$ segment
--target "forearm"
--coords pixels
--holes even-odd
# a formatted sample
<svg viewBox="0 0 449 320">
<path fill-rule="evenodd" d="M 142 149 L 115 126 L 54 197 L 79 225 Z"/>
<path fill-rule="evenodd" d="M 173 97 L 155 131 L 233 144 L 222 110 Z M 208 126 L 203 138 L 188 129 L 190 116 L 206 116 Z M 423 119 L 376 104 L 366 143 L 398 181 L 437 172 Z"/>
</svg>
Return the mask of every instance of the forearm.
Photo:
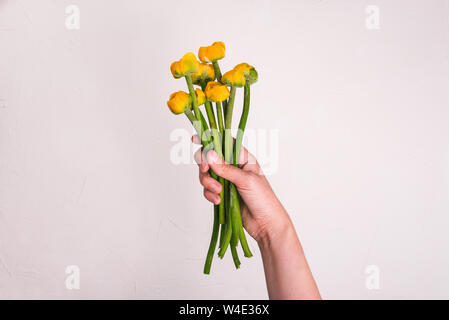
<svg viewBox="0 0 449 320">
<path fill-rule="evenodd" d="M 299 240 L 293 225 L 285 210 L 281 215 L 284 217 L 280 223 L 261 237 L 258 242 L 263 261 L 268 293 L 270 299 L 321 299 L 319 292 L 309 267 Z"/>
</svg>

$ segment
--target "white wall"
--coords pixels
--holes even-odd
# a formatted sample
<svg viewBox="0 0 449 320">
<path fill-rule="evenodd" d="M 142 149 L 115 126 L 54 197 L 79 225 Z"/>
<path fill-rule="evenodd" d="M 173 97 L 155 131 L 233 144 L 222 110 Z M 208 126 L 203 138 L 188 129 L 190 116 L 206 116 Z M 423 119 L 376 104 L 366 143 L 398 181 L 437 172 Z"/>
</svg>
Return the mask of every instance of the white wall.
<svg viewBox="0 0 449 320">
<path fill-rule="evenodd" d="M 449 298 L 449 141 L 449 1 L 317 1 L 170 1 L 65 1 L 0 0 L 0 298 L 267 298 L 261 261 L 255 241 L 249 243 L 256 257 L 243 261 L 242 269 L 235 271 L 230 257 L 213 265 L 211 276 L 203 276 L 202 267 L 209 240 L 212 218 L 210 204 L 203 199 L 195 165 L 173 165 L 170 161 L 170 133 L 177 128 L 190 129 L 185 118 L 171 115 L 165 104 L 170 92 L 186 88 L 182 81 L 172 79 L 168 65 L 184 53 L 221 39 L 227 46 L 227 58 L 220 63 L 225 70 L 244 60 L 256 66 L 261 79 L 253 88 L 249 129 L 279 130 L 279 168 L 269 179 L 293 219 L 324 298 Z M 67 30 L 65 7 L 71 3 L 80 6 L 80 30 Z M 80 290 L 68 290 L 65 285 L 67 265 L 80 267 Z M 380 269 L 380 289 L 367 290 L 365 268 L 375 264 Z M 367 5 L 379 6 L 380 30 L 366 28 Z"/>
</svg>

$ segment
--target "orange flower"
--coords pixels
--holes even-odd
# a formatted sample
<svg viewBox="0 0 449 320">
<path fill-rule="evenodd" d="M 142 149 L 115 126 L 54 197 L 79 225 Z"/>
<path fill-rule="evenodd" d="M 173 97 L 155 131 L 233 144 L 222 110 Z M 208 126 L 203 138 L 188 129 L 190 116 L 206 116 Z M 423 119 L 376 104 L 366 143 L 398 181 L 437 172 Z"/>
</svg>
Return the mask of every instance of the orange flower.
<svg viewBox="0 0 449 320">
<path fill-rule="evenodd" d="M 183 91 L 179 91 L 171 94 L 169 100 L 167 104 L 170 110 L 175 114 L 180 114 L 184 112 L 186 108 L 191 108 L 191 99 L 190 95 Z"/>
<path fill-rule="evenodd" d="M 215 78 L 215 74 L 213 66 L 210 64 L 200 63 L 197 71 L 191 75 L 192 81 L 195 84 L 201 84 L 201 81 L 204 81 L 206 83 L 213 80 Z"/>
<path fill-rule="evenodd" d="M 221 59 L 225 57 L 225 45 L 223 42 L 219 41 L 220 42 L 215 42 L 210 46 L 204 47 L 200 47 L 199 51 L 198 52 L 198 56 L 201 61 L 206 63 L 209 62 L 214 62 Z"/>
<path fill-rule="evenodd" d="M 243 70 L 239 70 L 232 69 L 224 74 L 221 79 L 224 84 L 235 87 L 243 87 L 245 84 L 245 80 L 246 82 L 245 76 Z"/>
<path fill-rule="evenodd" d="M 230 93 L 230 92 L 227 86 L 220 83 L 219 82 L 211 81 L 210 83 L 209 81 L 205 89 L 205 94 L 208 100 L 215 102 L 220 102 L 225 100 L 229 97 Z"/>
<path fill-rule="evenodd" d="M 174 78 L 179 78 L 197 71 L 199 67 L 199 63 L 194 54 L 190 52 L 186 54 L 180 59 L 181 60 L 172 63 L 170 67 L 170 69 Z"/>
</svg>

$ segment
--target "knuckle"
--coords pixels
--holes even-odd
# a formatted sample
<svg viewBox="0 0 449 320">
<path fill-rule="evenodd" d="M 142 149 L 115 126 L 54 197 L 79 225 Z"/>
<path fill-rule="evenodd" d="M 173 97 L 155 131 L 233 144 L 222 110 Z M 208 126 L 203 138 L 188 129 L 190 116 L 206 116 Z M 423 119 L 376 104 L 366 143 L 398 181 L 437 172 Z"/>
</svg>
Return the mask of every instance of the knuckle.
<svg viewBox="0 0 449 320">
<path fill-rule="evenodd" d="M 229 166 L 230 165 L 222 163 L 224 164 L 219 165 L 218 168 L 221 174 L 226 175 L 224 176 L 228 176 L 229 172 Z"/>
<path fill-rule="evenodd" d="M 253 189 L 256 185 L 257 181 L 257 176 L 256 178 L 253 174 L 245 173 L 245 175 L 242 179 L 242 187 L 249 189 Z"/>
<path fill-rule="evenodd" d="M 203 173 L 200 172 L 199 176 L 200 184 L 204 186 L 205 186 L 207 176 Z"/>
</svg>

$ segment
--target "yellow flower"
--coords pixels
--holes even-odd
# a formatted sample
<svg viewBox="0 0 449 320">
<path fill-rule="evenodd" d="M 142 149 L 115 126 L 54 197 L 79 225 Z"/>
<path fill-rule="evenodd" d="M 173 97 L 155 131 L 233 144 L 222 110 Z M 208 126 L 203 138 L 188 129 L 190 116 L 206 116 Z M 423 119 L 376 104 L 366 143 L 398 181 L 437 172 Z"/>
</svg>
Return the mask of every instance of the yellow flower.
<svg viewBox="0 0 449 320">
<path fill-rule="evenodd" d="M 200 63 L 197 71 L 191 75 L 193 84 L 201 84 L 201 80 L 202 80 L 206 83 L 215 79 L 215 73 L 213 65 L 210 64 Z"/>
<path fill-rule="evenodd" d="M 183 113 L 186 108 L 191 108 L 191 99 L 190 95 L 183 91 L 179 91 L 171 94 L 169 100 L 167 104 L 170 110 L 175 114 L 179 114 Z"/>
<path fill-rule="evenodd" d="M 242 63 L 237 65 L 234 67 L 234 70 L 241 71 L 243 72 L 246 80 L 250 84 L 257 82 L 258 78 L 258 74 L 254 67 L 246 63 Z"/>
<path fill-rule="evenodd" d="M 245 84 L 245 80 L 246 82 L 245 76 L 243 70 L 239 69 L 238 70 L 232 69 L 224 74 L 221 79 L 223 83 L 228 85 L 230 86 L 239 87 L 243 87 Z"/>
<path fill-rule="evenodd" d="M 220 42 L 215 42 L 210 46 L 204 47 L 200 47 L 198 54 L 199 59 L 203 62 L 214 62 L 221 59 L 225 57 L 225 45 L 223 42 L 219 41 Z"/>
<path fill-rule="evenodd" d="M 172 73 L 175 78 L 179 78 L 185 76 L 185 75 L 193 73 L 198 70 L 199 66 L 199 62 L 198 61 L 193 53 L 189 52 L 189 53 L 185 54 L 180 60 L 172 63 L 170 67 L 170 69 Z"/>
<path fill-rule="evenodd" d="M 220 83 L 219 82 L 211 81 L 210 83 L 209 81 L 205 89 L 205 94 L 208 100 L 215 102 L 220 102 L 225 100 L 229 97 L 230 93 L 230 92 L 227 86 Z"/>
<path fill-rule="evenodd" d="M 200 89 L 198 87 L 195 91 L 197 101 L 197 105 L 199 106 L 205 103 L 206 101 L 205 93 Z"/>
<path fill-rule="evenodd" d="M 232 69 L 239 71 L 242 71 L 246 77 L 249 73 L 250 69 L 254 69 L 255 68 L 247 63 L 241 63 L 237 65 Z"/>
</svg>

